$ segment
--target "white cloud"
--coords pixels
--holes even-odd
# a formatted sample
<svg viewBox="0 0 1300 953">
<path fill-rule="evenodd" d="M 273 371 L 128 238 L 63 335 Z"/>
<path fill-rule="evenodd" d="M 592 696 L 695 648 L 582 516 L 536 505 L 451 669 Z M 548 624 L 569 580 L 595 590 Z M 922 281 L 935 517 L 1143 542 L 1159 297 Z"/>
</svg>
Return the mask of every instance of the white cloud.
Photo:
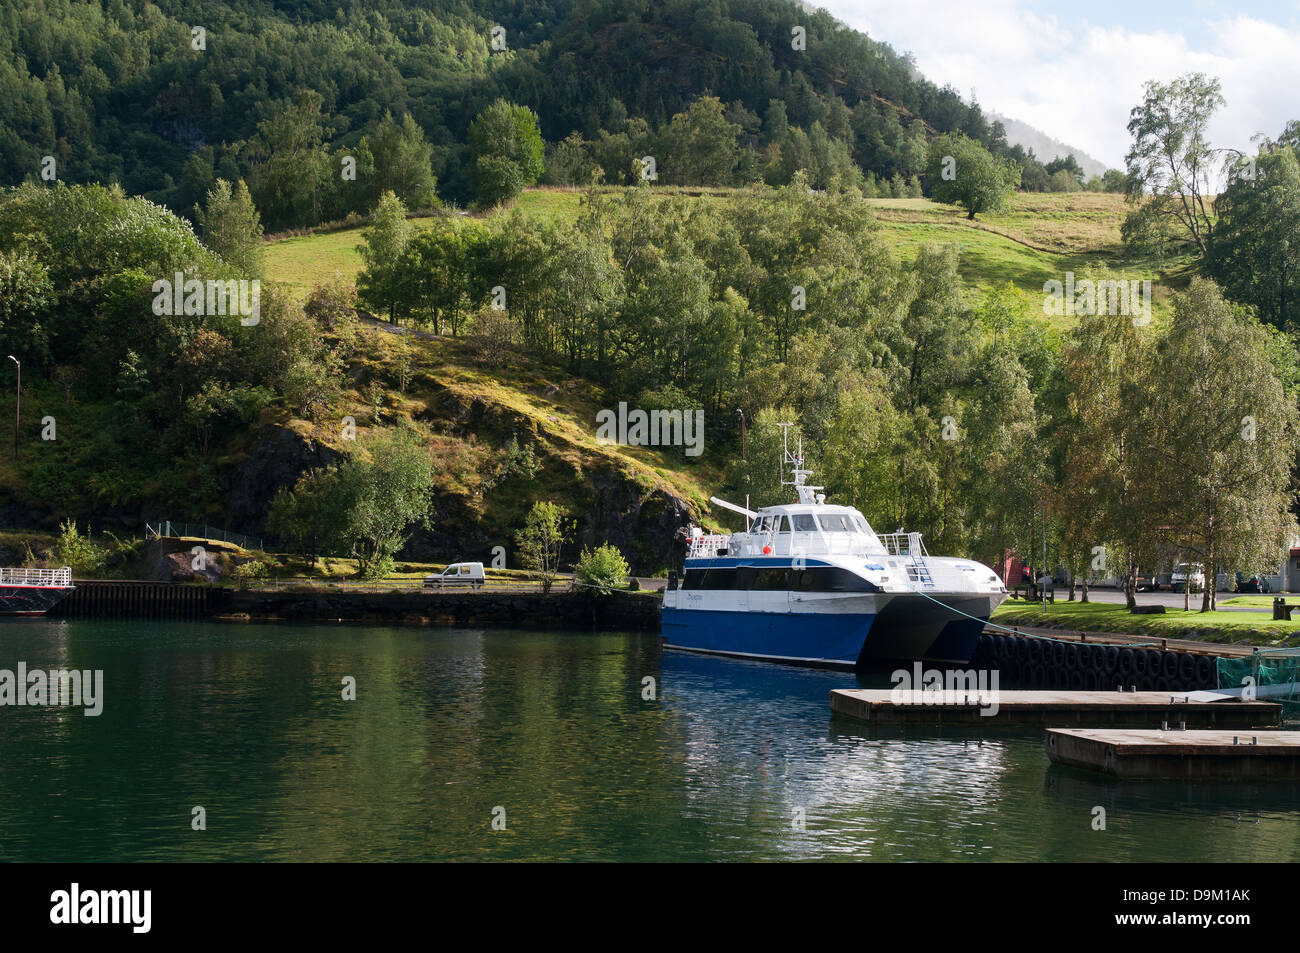
<svg viewBox="0 0 1300 953">
<path fill-rule="evenodd" d="M 903 52 L 911 50 L 923 75 L 941 85 L 950 84 L 967 97 L 974 91 L 983 107 L 1031 124 L 1051 136 L 1085 150 L 1111 167 L 1121 167 L 1130 142 L 1127 126 L 1130 109 L 1140 101 L 1144 82 L 1153 79 L 1165 81 L 1192 70 L 1219 77 L 1227 106 L 1214 118 L 1210 132 L 1215 145 L 1253 151 L 1250 138 L 1259 131 L 1275 137 L 1288 119 L 1300 118 L 1294 92 L 1300 85 L 1300 28 L 1286 27 L 1241 14 L 1185 21 L 1172 29 L 1142 31 L 1119 25 L 1095 25 L 1034 12 L 1017 0 L 992 0 L 975 8 L 966 0 L 924 0 L 924 16 L 916 3 L 893 0 L 819 0 L 834 16 Z M 1188 35 L 1212 38 L 1194 46 Z"/>
</svg>

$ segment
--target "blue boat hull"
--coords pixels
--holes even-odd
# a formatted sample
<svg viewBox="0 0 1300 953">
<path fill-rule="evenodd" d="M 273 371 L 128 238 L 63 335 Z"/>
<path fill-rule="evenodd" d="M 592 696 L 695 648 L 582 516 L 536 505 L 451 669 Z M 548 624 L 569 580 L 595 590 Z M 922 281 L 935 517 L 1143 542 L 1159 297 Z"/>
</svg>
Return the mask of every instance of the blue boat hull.
<svg viewBox="0 0 1300 953">
<path fill-rule="evenodd" d="M 876 616 L 863 614 L 839 614 L 835 615 L 716 611 L 664 608 L 661 615 L 663 636 L 667 647 L 796 663 L 850 668 L 855 666 Z"/>
<path fill-rule="evenodd" d="M 945 606 L 923 597 L 900 596 L 890 601 L 877 613 L 821 613 L 728 611 L 664 608 L 660 616 L 665 647 L 806 665 L 845 668 L 863 667 L 877 662 L 920 661 L 966 664 L 974 653 L 988 613 L 988 600 L 948 600 Z M 952 611 L 948 606 L 968 613 L 973 619 Z"/>
</svg>

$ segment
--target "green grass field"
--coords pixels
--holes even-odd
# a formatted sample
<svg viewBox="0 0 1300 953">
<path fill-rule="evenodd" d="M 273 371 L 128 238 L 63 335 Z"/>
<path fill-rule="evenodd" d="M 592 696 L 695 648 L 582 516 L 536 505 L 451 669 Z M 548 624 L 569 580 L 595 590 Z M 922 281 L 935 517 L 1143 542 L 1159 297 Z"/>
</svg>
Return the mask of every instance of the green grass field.
<svg viewBox="0 0 1300 953">
<path fill-rule="evenodd" d="M 994 612 L 991 620 L 1002 625 L 1057 626 L 1072 630 L 1143 634 L 1172 638 L 1196 638 L 1213 642 L 1243 642 L 1264 646 L 1294 645 L 1300 642 L 1300 620 L 1289 622 L 1273 621 L 1269 614 L 1220 611 L 1205 613 L 1167 608 L 1163 615 L 1132 615 L 1122 604 L 1100 603 L 1060 602 L 1049 604 L 1045 612 L 1038 604 L 1007 601 Z"/>
<path fill-rule="evenodd" d="M 1064 281 L 1067 270 L 1081 278 L 1090 271 L 1105 268 L 1127 279 L 1152 279 L 1153 310 L 1157 320 L 1166 308 L 1171 290 L 1186 284 L 1188 262 L 1182 258 L 1164 262 L 1125 259 L 1119 231 L 1128 209 L 1120 195 L 1092 193 L 1017 194 L 1005 213 L 981 215 L 972 223 L 962 210 L 923 199 L 870 199 L 881 226 L 881 235 L 903 260 L 910 260 L 923 243 L 958 245 L 961 274 L 975 297 L 988 288 L 1010 282 L 1030 295 L 1041 296 L 1046 280 Z M 287 283 L 302 293 L 319 282 L 338 277 L 352 282 L 362 265 L 356 246 L 362 241 L 360 227 L 267 242 L 266 277 Z M 576 217 L 583 194 L 578 190 L 537 188 L 526 190 L 512 208 L 543 223 Z M 724 200 L 733 190 L 718 189 L 708 193 Z M 1073 324 L 1073 317 L 1052 317 L 1053 323 Z M 416 227 L 426 226 L 432 219 L 412 219 Z M 693 191 L 660 189 L 660 194 Z M 508 213 L 499 210 L 478 219 Z"/>
<path fill-rule="evenodd" d="M 971 222 L 961 209 L 923 199 L 872 199 L 885 238 L 905 260 L 912 257 L 922 243 L 958 244 L 962 277 L 976 292 L 1008 281 L 1031 295 L 1042 295 L 1046 280 L 1064 281 L 1065 272 L 1073 271 L 1079 280 L 1092 271 L 1106 269 L 1127 279 L 1151 279 L 1153 310 L 1158 317 L 1167 305 L 1171 290 L 1187 284 L 1188 259 L 1163 261 L 1126 259 L 1122 245 L 1121 226 L 1129 210 L 1121 195 L 1095 193 L 1017 193 L 1006 211 L 997 214 L 983 213 Z M 1056 317 L 1052 320 L 1070 325 L 1074 318 Z"/>
<path fill-rule="evenodd" d="M 1292 602 L 1299 601 L 1296 597 L 1280 593 L 1273 594 L 1249 595 L 1234 596 L 1225 600 L 1221 598 L 1217 600 L 1219 605 L 1239 607 L 1247 607 L 1271 609 L 1273 599 L 1277 596 L 1282 596 Z"/>
<path fill-rule="evenodd" d="M 266 251 L 266 277 L 270 280 L 284 282 L 303 293 L 319 283 L 337 278 L 352 282 L 363 265 L 357 246 L 362 243 L 362 226 L 302 236 L 296 236 L 268 241 Z M 512 208 L 518 208 L 521 213 L 545 222 L 577 216 L 581 194 L 578 190 L 546 189 L 530 189 L 523 194 Z M 410 220 L 416 228 L 426 227 L 435 220 L 432 216 Z M 464 218 L 482 218 L 490 216 L 464 216 Z"/>
<path fill-rule="evenodd" d="M 1122 252 L 1120 228 L 1129 209 L 1121 195 L 1097 193 L 1016 193 L 1005 212 L 981 213 L 973 223 L 962 209 L 924 199 L 870 199 L 882 222 L 927 223 L 1000 234 L 1014 241 L 1043 251 L 1062 254 L 1101 253 L 1117 258 Z"/>
</svg>

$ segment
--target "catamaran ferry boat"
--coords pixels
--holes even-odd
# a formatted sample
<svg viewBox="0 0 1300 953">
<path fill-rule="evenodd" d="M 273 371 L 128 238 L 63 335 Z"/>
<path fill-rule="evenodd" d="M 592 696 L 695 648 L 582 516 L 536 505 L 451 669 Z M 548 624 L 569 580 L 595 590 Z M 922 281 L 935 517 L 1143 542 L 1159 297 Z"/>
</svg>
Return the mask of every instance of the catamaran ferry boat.
<svg viewBox="0 0 1300 953">
<path fill-rule="evenodd" d="M 0 568 L 0 616 L 40 616 L 74 590 L 71 577 L 71 568 L 63 567 L 59 569 L 38 569 Z"/>
<path fill-rule="evenodd" d="M 728 535 L 709 535 L 692 526 L 682 578 L 671 572 L 660 614 L 665 648 L 823 667 L 857 668 L 885 662 L 910 661 L 968 664 L 990 614 L 1008 595 L 995 571 L 974 560 L 929 556 L 918 533 L 876 534 L 860 511 L 853 507 L 826 504 L 820 487 L 807 485 L 801 446 L 795 454 L 782 453 L 791 470 L 799 503 L 750 509 L 713 498 L 713 503 L 747 516 L 748 530 Z"/>
</svg>

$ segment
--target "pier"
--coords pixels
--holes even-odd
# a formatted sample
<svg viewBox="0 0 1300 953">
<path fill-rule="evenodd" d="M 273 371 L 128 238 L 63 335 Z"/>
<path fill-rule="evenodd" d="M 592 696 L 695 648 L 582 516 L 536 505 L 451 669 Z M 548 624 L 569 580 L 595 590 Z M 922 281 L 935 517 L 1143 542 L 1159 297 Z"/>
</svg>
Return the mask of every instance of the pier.
<svg viewBox="0 0 1300 953">
<path fill-rule="evenodd" d="M 1057 729 L 1048 729 L 1045 742 L 1048 757 L 1055 763 L 1094 770 L 1125 779 L 1170 779 L 1198 781 L 1300 781 L 1300 732 L 1269 730 L 1158 730 Z"/>
<path fill-rule="evenodd" d="M 410 588 L 387 591 L 362 591 L 333 586 L 299 586 L 283 590 L 261 589 L 240 590 L 225 587 L 168 582 L 121 580 L 75 580 L 76 589 L 47 612 L 48 618 L 95 619 L 282 621 L 365 624 L 398 624 L 572 629 L 614 631 L 649 631 L 659 628 L 659 596 L 653 593 L 616 592 L 596 597 L 584 591 L 440 591 Z"/>
<path fill-rule="evenodd" d="M 1274 702 L 1246 701 L 1211 692 L 1153 692 L 974 690 L 905 691 L 886 689 L 836 689 L 829 692 L 832 714 L 875 725 L 960 725 L 994 727 L 1004 725 L 1101 726 L 1143 728 L 1158 728 L 1165 723 L 1198 728 L 1247 729 L 1253 727 L 1272 727 L 1280 724 L 1282 706 Z"/>
<path fill-rule="evenodd" d="M 220 611 L 228 591 L 217 587 L 142 580 L 74 580 L 75 588 L 46 614 L 51 618 L 86 619 L 203 619 Z"/>
</svg>

